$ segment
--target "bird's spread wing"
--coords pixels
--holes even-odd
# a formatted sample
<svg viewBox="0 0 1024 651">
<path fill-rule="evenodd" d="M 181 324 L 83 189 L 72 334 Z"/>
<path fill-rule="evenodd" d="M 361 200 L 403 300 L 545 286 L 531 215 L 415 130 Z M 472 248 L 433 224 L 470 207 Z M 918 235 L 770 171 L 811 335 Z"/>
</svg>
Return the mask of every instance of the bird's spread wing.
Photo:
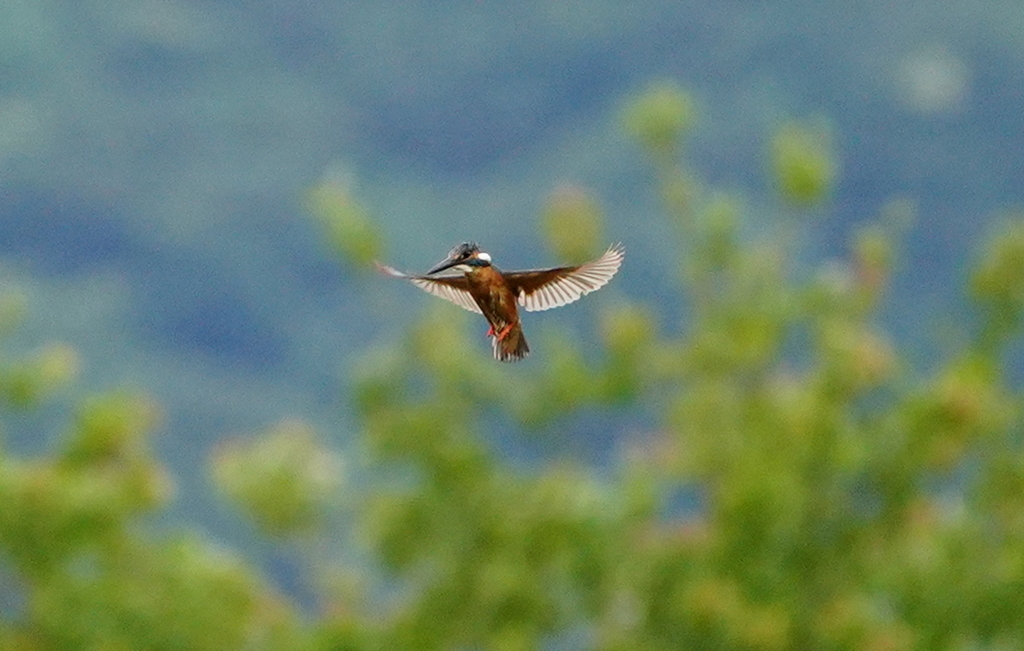
<svg viewBox="0 0 1024 651">
<path fill-rule="evenodd" d="M 450 276 L 418 276 L 405 274 L 391 267 L 377 263 L 379 271 L 391 276 L 408 280 L 425 291 L 434 295 L 445 299 L 467 310 L 478 313 L 482 313 L 468 290 L 468 284 L 464 275 Z"/>
<path fill-rule="evenodd" d="M 613 245 L 600 258 L 581 265 L 548 269 L 507 272 L 503 274 L 517 297 L 519 303 L 528 311 L 540 311 L 562 306 L 575 301 L 584 295 L 600 288 L 607 284 L 619 269 L 624 257 L 624 248 L 620 245 Z"/>
</svg>

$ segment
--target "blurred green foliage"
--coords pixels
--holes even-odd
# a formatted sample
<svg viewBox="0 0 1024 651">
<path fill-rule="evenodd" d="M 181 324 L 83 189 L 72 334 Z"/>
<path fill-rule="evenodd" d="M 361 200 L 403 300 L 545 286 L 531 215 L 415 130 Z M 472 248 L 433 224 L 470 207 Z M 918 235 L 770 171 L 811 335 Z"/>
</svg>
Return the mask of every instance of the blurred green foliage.
<svg viewBox="0 0 1024 651">
<path fill-rule="evenodd" d="M 563 185 L 552 192 L 545 205 L 542 217 L 546 238 L 556 258 L 571 263 L 582 263 L 599 255 L 607 244 L 604 240 L 603 214 L 595 199 L 584 188 L 568 185 Z"/>
<path fill-rule="evenodd" d="M 775 182 L 783 198 L 793 206 L 806 207 L 820 204 L 830 193 L 837 174 L 837 164 L 832 153 L 827 131 L 820 125 L 794 123 L 781 127 L 773 138 L 771 144 L 771 167 Z"/>
<path fill-rule="evenodd" d="M 548 331 L 543 354 L 515 367 L 490 363 L 470 344 L 469 316 L 438 302 L 414 320 L 403 341 L 368 351 L 350 377 L 364 470 L 372 470 L 369 488 L 356 491 L 345 463 L 299 420 L 224 444 L 212 457 L 211 475 L 218 489 L 263 531 L 305 549 L 357 540 L 366 559 L 359 567 L 306 554 L 319 602 L 305 613 L 270 586 L 242 559 L 197 536 L 153 532 L 144 519 L 173 497 L 173 483 L 153 454 L 150 435 L 160 411 L 146 399 L 120 392 L 85 400 L 58 446 L 42 458 L 22 459 L 0 450 L 0 591 L 13 596 L 0 601 L 0 649 L 55 650 L 303 649 L 324 650 L 589 648 L 605 651 L 699 649 L 829 650 L 1007 649 L 1024 647 L 1024 478 L 1020 389 L 1008 379 L 1024 303 L 1024 219 L 1010 219 L 982 250 L 968 283 L 978 308 L 971 336 L 926 373 L 911 369 L 878 318 L 898 243 L 886 216 L 854 233 L 847 260 L 824 262 L 817 270 L 796 269 L 785 237 L 755 242 L 742 237 L 743 206 L 729 197 L 706 190 L 681 164 L 692 103 L 677 87 L 661 85 L 636 99 L 626 111 L 626 125 L 650 152 L 670 219 L 679 227 L 679 293 L 685 324 L 660 323 L 658 307 L 613 301 L 607 291 L 594 343 Z M 611 467 L 599 471 L 565 458 L 524 469 L 500 460 L 488 435 L 496 418 L 551 432 L 581 409 L 623 407 L 644 408 L 657 417 L 649 431 L 600 432 L 617 440 L 621 452 Z M 786 203 L 806 207 L 822 202 L 835 180 L 834 156 L 822 141 L 791 125 L 775 136 L 773 173 Z M 0 390 L 12 409 L 42 400 L 75 370 L 75 352 L 59 344 L 32 358 L 0 365 Z M 551 248 L 569 257 L 590 255 L 599 237 L 571 237 L 600 230 L 601 212 L 584 192 L 569 187 L 553 194 L 542 220 Z M 312 192 L 313 212 L 340 220 L 329 229 L 343 253 L 362 266 L 379 250 L 371 223 L 338 186 L 323 186 Z M 694 495 L 699 508 L 678 512 L 683 495 Z"/>
<path fill-rule="evenodd" d="M 307 209 L 322 223 L 327 241 L 345 261 L 357 268 L 370 268 L 374 260 L 380 256 L 381 244 L 380 236 L 369 215 L 353 195 L 352 182 L 344 173 L 334 172 L 328 174 L 316 185 L 308 190 L 306 198 Z"/>
<path fill-rule="evenodd" d="M 627 131 L 654 156 L 663 162 L 678 154 L 678 148 L 682 143 L 682 136 L 693 126 L 695 110 L 690 96 L 673 81 L 662 80 L 653 84 L 629 103 L 624 111 L 623 122 Z"/>
<path fill-rule="evenodd" d="M 281 422 L 252 440 L 237 440 L 226 443 L 213 455 L 211 471 L 218 487 L 267 533 L 284 536 L 299 535 L 322 526 L 322 517 L 327 513 L 341 483 L 343 476 L 340 458 L 319 444 L 314 429 L 300 421 Z"/>
</svg>

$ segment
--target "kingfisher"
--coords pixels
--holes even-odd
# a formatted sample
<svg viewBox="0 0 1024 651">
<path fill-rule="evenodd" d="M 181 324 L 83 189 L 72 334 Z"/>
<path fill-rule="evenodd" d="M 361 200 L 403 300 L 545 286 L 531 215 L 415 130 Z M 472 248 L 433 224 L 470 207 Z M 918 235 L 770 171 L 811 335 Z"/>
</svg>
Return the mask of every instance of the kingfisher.
<svg viewBox="0 0 1024 651">
<path fill-rule="evenodd" d="M 420 288 L 472 312 L 481 313 L 487 320 L 490 326 L 486 336 L 493 337 L 492 345 L 494 358 L 505 363 L 520 360 L 530 352 L 523 332 L 517 305 L 529 311 L 541 311 L 569 304 L 607 284 L 617 272 L 624 258 L 624 249 L 620 244 L 612 245 L 601 257 L 581 265 L 505 272 L 501 271 L 493 264 L 491 256 L 472 242 L 464 242 L 452 248 L 447 257 L 423 275 L 409 275 L 377 262 L 379 270 L 391 276 L 408 280 Z M 448 270 L 459 273 L 435 275 Z"/>
</svg>

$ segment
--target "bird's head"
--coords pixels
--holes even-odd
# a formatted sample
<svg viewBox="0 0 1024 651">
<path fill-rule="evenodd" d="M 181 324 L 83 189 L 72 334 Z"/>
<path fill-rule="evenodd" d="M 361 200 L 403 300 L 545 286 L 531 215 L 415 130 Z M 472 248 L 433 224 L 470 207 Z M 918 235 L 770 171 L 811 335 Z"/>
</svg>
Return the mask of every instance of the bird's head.
<svg viewBox="0 0 1024 651">
<path fill-rule="evenodd" d="M 468 273 L 479 267 L 491 266 L 491 258 L 488 253 L 480 251 L 476 243 L 470 242 L 464 242 L 454 247 L 445 259 L 428 271 L 428 275 L 437 273 L 451 268 L 464 273 Z"/>
</svg>

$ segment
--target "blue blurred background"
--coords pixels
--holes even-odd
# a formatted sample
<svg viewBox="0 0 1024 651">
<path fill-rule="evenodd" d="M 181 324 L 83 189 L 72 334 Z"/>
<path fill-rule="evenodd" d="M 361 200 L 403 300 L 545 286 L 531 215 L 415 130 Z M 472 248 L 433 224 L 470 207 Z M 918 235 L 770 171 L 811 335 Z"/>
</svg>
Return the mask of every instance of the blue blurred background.
<svg viewBox="0 0 1024 651">
<path fill-rule="evenodd" d="M 694 95 L 698 121 L 686 151 L 687 165 L 710 184 L 741 196 L 753 231 L 771 231 L 784 213 L 768 182 L 766 148 L 773 131 L 790 119 L 821 120 L 833 132 L 841 179 L 829 206 L 803 217 L 800 236 L 813 261 L 841 256 L 850 231 L 899 199 L 917 207 L 897 270 L 890 328 L 925 351 L 943 343 L 942 317 L 963 308 L 964 269 L 985 225 L 1024 199 L 1024 5 L 1018 0 L 848 3 L 831 0 L 683 2 L 276 2 L 177 0 L 8 0 L 0 8 L 0 264 L 6 285 L 23 288 L 31 298 L 29 319 L 11 344 L 15 352 L 54 338 L 77 346 L 84 360 L 82 392 L 131 385 L 153 396 L 166 410 L 159 444 L 180 485 L 174 515 L 229 538 L 238 524 L 219 506 L 205 479 L 206 457 L 216 441 L 299 415 L 324 430 L 343 449 L 356 433 L 346 414 L 345 372 L 366 346 L 395 338 L 429 299 L 408 287 L 347 268 L 332 252 L 304 207 L 304 194 L 324 178 L 342 179 L 383 229 L 390 264 L 422 271 L 460 240 L 475 239 L 506 269 L 555 263 L 541 243 L 537 216 L 551 190 L 569 182 L 589 189 L 605 209 L 608 241 L 624 241 L 630 254 L 614 290 L 641 302 L 669 295 L 678 265 L 643 154 L 621 129 L 620 112 L 628 98 L 655 80 L 672 79 Z M 4 435 L 17 450 L 46 450 L 66 416 L 57 409 L 26 416 Z M 584 321 L 594 308 L 586 300 L 569 313 L 535 316 L 533 323 Z M 478 324 L 480 359 L 489 362 L 482 324 Z"/>
</svg>

